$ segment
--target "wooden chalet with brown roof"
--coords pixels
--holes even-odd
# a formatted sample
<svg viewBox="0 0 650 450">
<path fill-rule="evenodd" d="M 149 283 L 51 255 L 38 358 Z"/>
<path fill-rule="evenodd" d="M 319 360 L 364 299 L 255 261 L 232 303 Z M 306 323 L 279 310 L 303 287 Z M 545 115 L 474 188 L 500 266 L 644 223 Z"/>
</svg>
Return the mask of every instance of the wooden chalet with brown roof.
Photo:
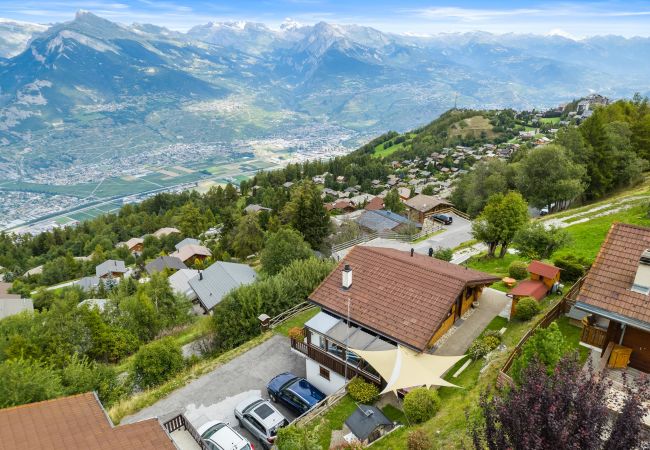
<svg viewBox="0 0 650 450">
<path fill-rule="evenodd" d="M 177 448 L 168 433 L 155 418 L 127 425 L 114 427 L 95 394 L 87 393 L 13 407 L 0 410 L 0 450 L 31 450 L 35 449 L 72 450 L 118 449 L 125 450 L 173 450 Z"/>
<path fill-rule="evenodd" d="M 321 307 L 322 311 L 305 324 L 305 339 L 292 339 L 292 347 L 307 355 L 307 379 L 328 394 L 344 385 L 345 372 L 349 378 L 359 375 L 379 385 L 384 381 L 352 351 L 347 353 L 347 369 L 345 361 L 345 347 L 361 350 L 389 350 L 400 344 L 418 352 L 429 352 L 435 344 L 471 306 L 479 298 L 484 287 L 498 281 L 498 277 L 422 255 L 385 248 L 357 246 L 353 248 L 337 267 L 309 297 L 309 301 Z"/>
<path fill-rule="evenodd" d="M 560 279 L 560 269 L 550 264 L 535 260 L 529 264 L 527 268 L 530 278 L 522 281 L 506 294 L 512 298 L 510 317 L 514 317 L 517 303 L 521 298 L 527 297 L 531 297 L 539 301 L 546 297 L 553 287 Z"/>
<path fill-rule="evenodd" d="M 650 228 L 620 223 L 614 223 L 607 236 L 593 265 L 586 276 L 576 299 L 575 308 L 590 314 L 583 319 L 581 341 L 601 351 L 601 365 L 616 368 L 629 366 L 650 374 Z"/>
<path fill-rule="evenodd" d="M 453 205 L 447 201 L 436 197 L 423 194 L 419 194 L 405 201 L 404 204 L 406 205 L 409 219 L 422 223 L 427 218 L 434 214 L 441 213 L 449 210 Z"/>
</svg>

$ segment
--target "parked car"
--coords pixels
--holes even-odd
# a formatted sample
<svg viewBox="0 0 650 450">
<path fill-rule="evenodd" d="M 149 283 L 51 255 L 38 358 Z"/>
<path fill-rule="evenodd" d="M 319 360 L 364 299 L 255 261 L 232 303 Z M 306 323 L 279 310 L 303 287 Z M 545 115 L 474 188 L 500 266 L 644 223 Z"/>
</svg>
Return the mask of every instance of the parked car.
<svg viewBox="0 0 650 450">
<path fill-rule="evenodd" d="M 267 389 L 269 396 L 273 402 L 281 402 L 299 414 L 304 414 L 327 396 L 311 384 L 306 380 L 291 373 L 283 373 L 273 378 L 267 385 Z"/>
<path fill-rule="evenodd" d="M 433 219 L 441 222 L 446 225 L 451 225 L 453 222 L 453 217 L 443 214 L 435 214 L 431 217 L 433 217 Z"/>
<path fill-rule="evenodd" d="M 237 405 L 234 412 L 239 424 L 246 429 L 261 442 L 264 448 L 270 449 L 274 442 L 279 428 L 286 426 L 290 422 L 268 401 L 256 396 L 248 399 Z"/>
<path fill-rule="evenodd" d="M 253 445 L 236 431 L 227 424 L 220 421 L 210 421 L 197 429 L 203 442 L 210 450 L 255 450 Z"/>
</svg>

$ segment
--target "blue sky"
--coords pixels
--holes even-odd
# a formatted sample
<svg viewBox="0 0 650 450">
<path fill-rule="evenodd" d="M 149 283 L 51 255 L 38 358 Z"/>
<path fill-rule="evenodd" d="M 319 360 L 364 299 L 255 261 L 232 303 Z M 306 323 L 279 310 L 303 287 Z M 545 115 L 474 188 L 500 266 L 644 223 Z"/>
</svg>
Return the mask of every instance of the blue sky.
<svg viewBox="0 0 650 450">
<path fill-rule="evenodd" d="M 195 25 L 213 21 L 245 20 L 262 22 L 277 27 L 287 18 L 307 24 L 323 21 L 335 23 L 353 23 L 372 26 L 382 30 L 400 33 L 427 34 L 481 30 L 496 33 L 514 33 L 561 34 L 578 38 L 592 35 L 615 34 L 626 36 L 650 36 L 650 2 L 632 1 L 482 1 L 370 0 L 269 0 L 265 1 L 239 0 L 221 1 L 187 0 L 0 0 L 0 17 L 30 22 L 49 23 L 71 20 L 76 10 L 88 10 L 108 19 L 123 23 L 152 23 L 183 31 Z"/>
</svg>

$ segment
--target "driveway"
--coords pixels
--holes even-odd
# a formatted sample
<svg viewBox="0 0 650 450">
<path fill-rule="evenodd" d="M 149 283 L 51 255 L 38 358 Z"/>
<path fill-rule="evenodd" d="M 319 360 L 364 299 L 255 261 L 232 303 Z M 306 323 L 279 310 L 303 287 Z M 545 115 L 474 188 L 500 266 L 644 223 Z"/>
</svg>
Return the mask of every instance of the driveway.
<svg viewBox="0 0 650 450">
<path fill-rule="evenodd" d="M 131 423 L 150 418 L 158 417 L 163 422 L 181 413 L 197 428 L 211 420 L 220 420 L 229 424 L 252 442 L 257 448 L 261 448 L 248 432 L 238 427 L 234 414 L 236 404 L 256 394 L 268 399 L 266 385 L 275 375 L 285 372 L 291 372 L 302 377 L 306 376 L 304 358 L 292 352 L 287 337 L 277 335 L 245 353 L 199 378 L 182 388 L 175 391 L 165 398 L 131 416 L 124 418 L 121 423 Z M 297 416 L 281 405 L 275 405 L 290 421 Z"/>
<path fill-rule="evenodd" d="M 384 239 L 378 238 L 363 244 L 367 246 L 393 248 L 408 252 L 412 248 L 418 253 L 428 255 L 429 248 L 435 249 L 439 247 L 446 248 L 454 248 L 463 243 L 472 239 L 471 230 L 471 222 L 457 215 L 451 213 L 447 215 L 453 216 L 453 223 L 450 225 L 443 225 L 444 231 L 433 236 L 425 240 L 412 244 L 394 240 Z"/>
<path fill-rule="evenodd" d="M 453 333 L 432 353 L 436 355 L 447 356 L 464 355 L 471 344 L 494 318 L 502 311 L 508 302 L 509 298 L 503 292 L 490 288 L 485 288 L 479 300 L 480 304 L 468 318 L 459 324 L 459 321 L 452 327 Z"/>
</svg>

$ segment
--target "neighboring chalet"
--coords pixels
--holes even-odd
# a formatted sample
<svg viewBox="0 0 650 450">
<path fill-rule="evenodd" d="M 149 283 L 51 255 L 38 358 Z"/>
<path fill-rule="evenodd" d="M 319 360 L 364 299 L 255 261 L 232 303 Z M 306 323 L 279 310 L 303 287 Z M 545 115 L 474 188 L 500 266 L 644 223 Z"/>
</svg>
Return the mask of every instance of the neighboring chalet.
<svg viewBox="0 0 650 450">
<path fill-rule="evenodd" d="M 246 206 L 243 211 L 247 214 L 251 214 L 258 213 L 262 211 L 270 211 L 273 209 L 265 207 L 257 204 L 251 204 L 247 206 Z"/>
<path fill-rule="evenodd" d="M 370 211 L 383 210 L 384 208 L 384 201 L 380 196 L 379 198 L 378 196 L 373 198 L 368 202 L 364 208 L 366 211 Z"/>
<path fill-rule="evenodd" d="M 439 198 L 423 194 L 419 194 L 404 202 L 407 208 L 407 215 L 411 220 L 423 223 L 425 219 L 434 214 L 448 210 L 454 206 L 449 202 Z"/>
<path fill-rule="evenodd" d="M 85 450 L 90 449 L 107 450 L 111 449 L 132 450 L 173 450 L 177 448 L 169 435 L 156 418 L 148 419 L 126 425 L 114 426 L 94 392 L 77 395 L 0 409 L 0 448 L 16 450 L 48 449 Z"/>
<path fill-rule="evenodd" d="M 116 245 L 116 247 L 124 246 L 132 253 L 141 253 L 143 250 L 144 239 L 136 237 L 132 238 L 125 242 L 121 242 Z"/>
<path fill-rule="evenodd" d="M 539 301 L 546 297 L 553 287 L 560 279 L 560 269 L 550 264 L 535 260 L 530 263 L 527 268 L 529 273 L 530 279 L 522 281 L 509 291 L 507 295 L 513 299 L 511 306 L 510 318 L 514 317 L 517 303 L 521 298 L 528 297 L 534 298 Z"/>
<path fill-rule="evenodd" d="M 257 274 L 251 267 L 245 264 L 232 263 L 219 261 L 202 271 L 198 271 L 198 275 L 188 281 L 190 286 L 196 294 L 197 299 L 203 309 L 207 312 L 211 311 L 230 291 L 240 286 L 250 284 L 255 281 Z"/>
<path fill-rule="evenodd" d="M 394 423 L 384 415 L 381 410 L 374 406 L 362 404 L 358 404 L 353 413 L 346 419 L 345 424 L 355 438 L 353 440 L 359 441 L 362 445 L 368 445 L 384 435 L 394 428 Z"/>
<path fill-rule="evenodd" d="M 411 189 L 406 187 L 400 187 L 397 189 L 398 193 L 398 194 L 403 201 L 405 201 L 409 199 L 411 194 Z"/>
<path fill-rule="evenodd" d="M 149 275 L 166 270 L 175 271 L 188 268 L 179 258 L 171 256 L 161 256 L 157 258 L 146 264 L 145 270 Z"/>
<path fill-rule="evenodd" d="M 33 304 L 32 299 L 25 299 L 20 297 L 20 295 L 12 294 L 0 294 L 0 320 L 10 316 L 18 314 L 25 311 L 29 312 L 33 312 Z"/>
<path fill-rule="evenodd" d="M 587 275 L 576 298 L 575 308 L 590 314 L 584 318 L 581 341 L 600 352 L 600 364 L 615 368 L 630 367 L 650 374 L 650 228 L 620 223 L 615 223 L 610 229 L 608 234 L 593 265 Z"/>
<path fill-rule="evenodd" d="M 101 279 L 112 278 L 121 278 L 127 271 L 124 261 L 120 260 L 108 260 L 96 266 L 96 277 Z"/>
<path fill-rule="evenodd" d="M 347 199 L 342 199 L 335 202 L 326 204 L 325 207 L 328 211 L 336 210 L 342 213 L 347 213 L 352 212 L 356 210 L 356 206 L 351 200 Z"/>
<path fill-rule="evenodd" d="M 411 227 L 421 228 L 421 224 L 412 221 L 401 215 L 385 210 L 372 210 L 368 211 L 365 211 L 360 215 L 356 221 L 363 228 L 372 232 L 384 232 L 388 231 L 399 232 L 407 229 Z"/>
<path fill-rule="evenodd" d="M 193 301 L 198 297 L 188 282 L 197 276 L 199 271 L 191 269 L 182 269 L 167 277 L 171 288 L 176 294 L 185 295 L 188 299 Z"/>
<path fill-rule="evenodd" d="M 167 236 L 171 234 L 177 233 L 180 234 L 180 230 L 176 228 L 172 227 L 165 227 L 159 229 L 152 234 L 157 238 L 160 239 Z"/>
<path fill-rule="evenodd" d="M 346 369 L 346 347 L 361 350 L 392 350 L 399 344 L 418 352 L 429 352 L 438 341 L 480 296 L 485 287 L 500 279 L 491 275 L 418 254 L 412 254 L 393 249 L 358 246 L 352 249 L 336 268 L 309 297 L 309 301 L 321 308 L 321 312 L 305 323 L 305 339 L 291 341 L 292 348 L 307 355 L 306 364 L 307 379 L 326 393 L 332 393 L 344 385 L 346 371 L 348 379 L 358 375 L 378 385 L 386 383 L 372 368 L 351 351 L 347 353 L 348 365 Z M 349 305 L 350 328 L 346 325 Z"/>
<path fill-rule="evenodd" d="M 182 247 L 168 256 L 170 256 L 178 259 L 184 263 L 189 263 L 191 264 L 197 260 L 201 260 L 202 261 L 212 256 L 211 251 L 206 247 L 199 245 L 193 244 L 189 244 Z"/>
<path fill-rule="evenodd" d="M 190 238 L 186 238 L 179 242 L 175 245 L 176 250 L 180 250 L 183 247 L 187 245 L 201 245 L 201 243 L 198 239 Z"/>
</svg>

